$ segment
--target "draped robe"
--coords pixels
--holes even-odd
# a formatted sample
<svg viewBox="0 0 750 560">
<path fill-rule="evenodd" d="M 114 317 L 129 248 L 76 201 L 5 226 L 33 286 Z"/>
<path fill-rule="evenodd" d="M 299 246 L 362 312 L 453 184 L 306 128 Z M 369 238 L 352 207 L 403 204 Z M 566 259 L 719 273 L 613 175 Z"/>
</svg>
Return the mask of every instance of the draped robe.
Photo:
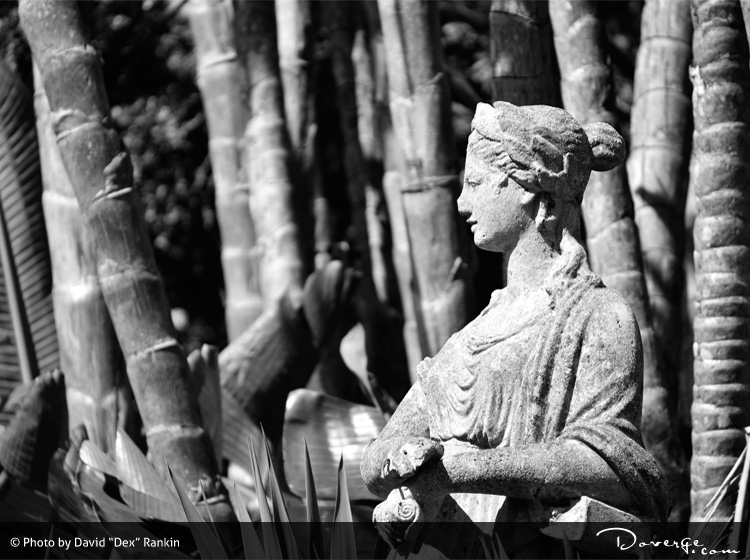
<svg viewBox="0 0 750 560">
<path fill-rule="evenodd" d="M 640 431 L 642 396 L 642 355 L 640 335 L 633 312 L 619 295 L 603 286 L 601 279 L 589 270 L 583 248 L 571 238 L 564 243 L 563 255 L 541 288 L 514 298 L 504 289 L 495 293 L 489 305 L 478 318 L 454 335 L 437 355 L 419 365 L 416 389 L 424 394 L 419 400 L 426 403 L 430 437 L 443 442 L 447 453 L 450 448 L 492 448 L 550 444 L 564 440 L 577 440 L 590 448 L 603 459 L 628 490 L 634 503 L 631 513 L 646 519 L 665 520 L 669 499 L 661 471 L 643 446 Z M 565 504 L 508 498 L 489 494 L 450 494 L 436 510 L 427 513 L 427 519 L 447 521 L 547 521 L 553 509 Z M 457 544 L 445 531 L 433 530 L 422 540 Z M 540 534 L 536 530 L 515 537 L 516 544 Z"/>
</svg>

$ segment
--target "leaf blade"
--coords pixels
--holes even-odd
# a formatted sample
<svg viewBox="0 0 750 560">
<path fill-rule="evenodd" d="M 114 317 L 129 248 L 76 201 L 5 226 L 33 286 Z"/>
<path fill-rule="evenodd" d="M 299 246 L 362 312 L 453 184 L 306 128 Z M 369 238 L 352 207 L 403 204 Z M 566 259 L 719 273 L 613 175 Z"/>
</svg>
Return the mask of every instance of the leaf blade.
<svg viewBox="0 0 750 560">
<path fill-rule="evenodd" d="M 203 559 L 220 559 L 227 558 L 228 556 L 222 545 L 208 525 L 204 520 L 172 472 L 168 465 L 168 471 L 171 479 L 187 518 L 190 523 L 190 528 Z"/>
</svg>

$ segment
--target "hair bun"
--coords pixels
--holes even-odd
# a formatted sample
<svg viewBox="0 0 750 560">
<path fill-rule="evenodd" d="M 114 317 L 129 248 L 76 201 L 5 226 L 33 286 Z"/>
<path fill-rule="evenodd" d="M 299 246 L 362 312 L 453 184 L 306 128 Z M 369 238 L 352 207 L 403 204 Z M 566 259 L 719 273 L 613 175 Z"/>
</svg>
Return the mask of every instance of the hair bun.
<svg viewBox="0 0 750 560">
<path fill-rule="evenodd" d="M 584 127 L 592 152 L 592 162 L 591 166 L 594 171 L 606 171 L 615 167 L 624 161 L 626 154 L 625 144 L 621 135 L 610 125 L 604 122 L 597 122 L 588 124 Z"/>
</svg>

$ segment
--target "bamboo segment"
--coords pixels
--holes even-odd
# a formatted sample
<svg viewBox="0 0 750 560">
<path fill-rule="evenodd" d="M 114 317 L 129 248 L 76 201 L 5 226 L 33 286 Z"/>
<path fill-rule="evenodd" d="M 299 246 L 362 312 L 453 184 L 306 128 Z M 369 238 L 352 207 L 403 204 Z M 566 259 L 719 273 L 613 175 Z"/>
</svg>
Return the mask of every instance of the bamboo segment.
<svg viewBox="0 0 750 560">
<path fill-rule="evenodd" d="M 75 3 L 52 0 L 21 1 L 19 8 L 22 24 L 41 74 L 50 103 L 53 125 L 61 155 L 78 200 L 88 236 L 93 240 L 100 286 L 126 361 L 128 374 L 145 427 L 150 459 L 163 475 L 170 466 L 180 482 L 192 489 L 192 498 L 197 501 L 200 495 L 198 482 L 203 478 L 216 479 L 216 462 L 207 433 L 202 427 L 196 397 L 189 389 L 187 362 L 182 348 L 176 341 L 165 293 L 158 273 L 132 181 L 132 167 L 118 135 L 112 128 L 98 54 L 83 38 L 81 18 Z M 217 483 L 204 485 L 207 496 L 222 495 L 222 487 Z M 227 501 L 219 499 L 218 510 Z"/>
<path fill-rule="evenodd" d="M 189 7 L 190 23 L 196 50 L 198 82 L 205 110 L 210 140 L 209 148 L 216 191 L 216 206 L 222 241 L 222 263 L 226 293 L 226 321 L 229 340 L 233 340 L 248 328 L 263 310 L 263 299 L 260 292 L 255 232 L 249 209 L 249 192 L 247 182 L 242 179 L 241 162 L 241 140 L 248 116 L 243 97 L 246 84 L 244 70 L 237 57 L 233 24 L 234 15 L 231 0 L 191 0 Z"/>
<path fill-rule="evenodd" d="M 642 20 L 642 40 L 636 65 L 634 101 L 631 122 L 632 145 L 627 167 L 634 204 L 651 314 L 662 370 L 665 374 L 664 383 L 670 394 L 676 395 L 680 365 L 682 322 L 684 203 L 686 198 L 691 126 L 688 70 L 692 54 L 690 45 L 692 31 L 689 0 L 649 0 L 644 9 Z M 676 471 L 687 471 L 687 462 L 676 446 L 669 454 L 676 460 L 669 482 L 676 509 L 682 508 L 681 517 L 686 518 L 688 509 L 688 476 L 679 476 Z M 676 424 L 675 403 L 673 398 L 670 407 L 673 430 Z M 654 416 L 654 411 L 646 412 L 644 403 L 644 425 Z M 651 445 L 669 445 L 669 440 L 658 442 L 652 440 Z"/>
<path fill-rule="evenodd" d="M 283 86 L 284 108 L 291 146 L 295 154 L 301 155 L 304 150 L 308 135 L 308 127 L 311 121 L 309 113 L 309 69 L 311 54 L 311 45 L 310 41 L 311 29 L 310 0 L 275 0 L 276 21 L 281 22 L 277 27 L 279 64 Z"/>
<path fill-rule="evenodd" d="M 639 323 L 643 345 L 644 373 L 643 419 L 641 428 L 647 450 L 653 454 L 666 476 L 678 501 L 683 485 L 683 475 L 679 459 L 679 449 L 672 427 L 672 417 L 663 372 L 658 361 L 657 346 L 649 315 L 648 298 L 642 267 L 638 234 L 633 218 L 633 206 L 628 187 L 625 166 L 619 166 L 610 171 L 592 174 L 584 196 L 582 208 L 586 231 L 589 257 L 593 270 L 601 276 L 607 286 L 620 292 L 632 309 Z M 559 0 L 549 4 L 555 44 L 562 81 L 563 106 L 583 125 L 599 120 L 615 124 L 615 116 L 605 107 L 611 97 L 611 78 L 603 24 L 598 17 L 596 3 L 584 0 Z"/>
<path fill-rule="evenodd" d="M 394 134 L 388 103 L 388 90 L 387 59 L 377 3 L 369 2 L 365 4 L 367 35 L 369 39 L 369 51 L 371 55 L 374 102 L 374 123 L 360 127 L 360 140 L 366 155 L 376 161 L 381 160 L 384 171 L 382 182 L 384 199 L 387 210 L 392 242 L 391 258 L 394 269 L 393 273 L 403 314 L 403 339 L 405 348 L 407 369 L 412 383 L 416 380 L 416 366 L 424 356 L 416 318 L 416 304 L 413 289 L 413 267 L 400 187 L 405 178 L 400 170 L 405 169 L 405 163 Z M 361 124 L 366 122 L 366 111 L 358 110 Z M 380 372 L 370 356 L 371 371 Z M 367 136 L 367 130 L 373 130 L 373 146 Z M 381 376 L 380 380 L 386 383 L 389 379 Z M 391 374 L 392 367 L 385 369 Z M 392 391 L 395 396 L 399 391 Z"/>
<path fill-rule="evenodd" d="M 653 325 L 661 350 L 662 365 L 669 378 L 667 382 L 670 388 L 676 388 L 679 365 L 681 322 L 683 223 L 690 144 L 691 107 L 688 69 L 692 55 L 691 46 L 692 25 L 690 19 L 689 0 L 648 0 L 642 19 L 642 41 L 637 60 L 631 130 L 632 145 L 627 167 L 635 209 L 635 218 L 638 228 Z"/>
<path fill-rule="evenodd" d="M 248 178 L 250 195 L 249 206 L 256 232 L 259 255 L 259 276 L 261 292 L 266 302 L 278 300 L 289 287 L 302 288 L 305 270 L 293 204 L 294 190 L 291 177 L 292 155 L 286 126 L 277 50 L 276 25 L 273 2 L 238 2 L 236 17 L 238 33 L 238 46 L 248 76 L 250 118 L 244 133 L 244 162 Z"/>
<path fill-rule="evenodd" d="M 321 16 L 331 53 L 332 68 L 336 89 L 337 103 L 339 115 L 339 127 L 342 137 L 344 166 L 347 178 L 348 195 L 351 209 L 354 253 L 365 277 L 363 282 L 371 293 L 373 286 L 368 229 L 366 192 L 374 189 L 369 177 L 368 171 L 359 140 L 357 102 L 356 98 L 354 66 L 351 56 L 353 40 L 347 21 L 348 11 L 348 3 L 340 2 L 326 2 L 321 4 Z"/>
<path fill-rule="evenodd" d="M 361 149 L 363 171 L 369 179 L 365 183 L 365 216 L 373 282 L 378 299 L 381 303 L 392 303 L 394 299 L 392 288 L 395 284 L 393 268 L 385 252 L 386 246 L 387 224 L 382 212 L 385 203 L 382 186 L 378 184 L 382 179 L 382 138 L 378 124 L 378 115 L 376 107 L 376 86 L 373 74 L 373 61 L 368 49 L 364 30 L 359 29 L 351 43 L 356 102 L 353 115 L 356 120 L 357 141 Z"/>
<path fill-rule="evenodd" d="M 36 67 L 34 100 L 44 189 L 43 202 L 53 273 L 53 296 L 54 312 L 60 346 L 60 367 L 65 374 L 70 430 L 83 423 L 92 441 L 105 452 L 114 449 L 118 415 L 117 389 L 124 380 L 124 365 L 115 333 L 99 284 L 93 245 L 81 222 L 81 215 L 74 191 L 61 157 L 52 126 L 49 103 Z"/>
<path fill-rule="evenodd" d="M 490 54 L 493 72 L 492 89 L 494 99 L 506 101 L 518 105 L 534 105 L 538 104 L 559 105 L 559 94 L 553 66 L 553 56 L 552 34 L 549 17 L 547 0 L 494 0 L 491 6 L 489 19 L 490 25 Z"/>
<path fill-rule="evenodd" d="M 402 199 L 411 259 L 413 264 L 416 318 L 424 355 L 434 355 L 452 334 L 466 323 L 472 303 L 467 285 L 471 283 L 471 273 L 466 265 L 468 245 L 464 231 L 458 227 L 456 205 L 459 183 L 456 173 L 450 105 L 447 79 L 440 71 L 437 53 L 438 29 L 435 3 L 424 0 L 378 0 L 388 64 L 391 115 L 397 140 L 407 163 L 403 170 Z"/>
<path fill-rule="evenodd" d="M 400 294 L 402 295 L 402 307 L 404 318 L 404 341 L 411 382 L 416 382 L 416 367 L 424 357 L 422 350 L 423 344 L 421 339 L 416 316 L 416 301 L 411 288 L 414 281 L 409 240 L 401 195 L 401 186 L 403 175 L 395 171 L 387 171 L 384 176 L 384 187 L 394 242 L 393 247 L 394 261 Z"/>
<path fill-rule="evenodd" d="M 695 126 L 691 175 L 695 190 L 696 218 L 694 227 L 696 298 L 694 361 L 692 485 L 691 500 L 693 521 L 705 517 L 705 506 L 737 460 L 745 445 L 744 427 L 750 424 L 750 357 L 748 353 L 750 314 L 750 290 L 747 279 L 750 274 L 750 193 L 747 187 L 750 177 L 750 79 L 748 49 L 740 3 L 736 0 L 693 0 L 691 4 L 693 21 L 693 114 Z M 716 521 L 731 519 L 736 496 L 734 489 L 721 501 L 714 517 Z"/>
<path fill-rule="evenodd" d="M 322 193 L 323 189 L 319 158 L 316 152 L 316 104 L 313 80 L 315 69 L 313 55 L 312 9 L 310 0 L 275 0 L 277 31 L 278 60 L 282 85 L 285 117 L 291 149 L 290 172 L 295 190 L 293 205 L 299 229 L 300 248 L 305 257 L 311 250 L 315 253 L 316 265 L 322 266 L 329 261 L 332 242 L 330 232 L 332 228 L 326 200 Z"/>
</svg>

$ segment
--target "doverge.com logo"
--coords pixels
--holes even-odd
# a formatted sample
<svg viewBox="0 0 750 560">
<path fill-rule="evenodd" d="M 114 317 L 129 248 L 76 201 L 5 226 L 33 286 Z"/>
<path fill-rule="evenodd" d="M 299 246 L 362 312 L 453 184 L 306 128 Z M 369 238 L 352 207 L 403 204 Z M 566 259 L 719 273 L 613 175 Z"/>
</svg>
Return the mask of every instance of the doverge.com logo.
<svg viewBox="0 0 750 560">
<path fill-rule="evenodd" d="M 702 544 L 698 540 L 687 537 L 679 540 L 657 540 L 643 541 L 639 542 L 635 533 L 627 529 L 618 527 L 610 527 L 602 530 L 596 533 L 597 537 L 605 533 L 613 531 L 620 532 L 616 536 L 616 545 L 619 550 L 623 551 L 628 550 L 634 547 L 642 548 L 649 547 L 656 547 L 671 548 L 681 550 L 687 555 L 694 555 L 698 554 L 708 556 L 719 554 L 739 554 L 738 550 L 725 549 L 721 550 L 715 550 Z"/>
</svg>

